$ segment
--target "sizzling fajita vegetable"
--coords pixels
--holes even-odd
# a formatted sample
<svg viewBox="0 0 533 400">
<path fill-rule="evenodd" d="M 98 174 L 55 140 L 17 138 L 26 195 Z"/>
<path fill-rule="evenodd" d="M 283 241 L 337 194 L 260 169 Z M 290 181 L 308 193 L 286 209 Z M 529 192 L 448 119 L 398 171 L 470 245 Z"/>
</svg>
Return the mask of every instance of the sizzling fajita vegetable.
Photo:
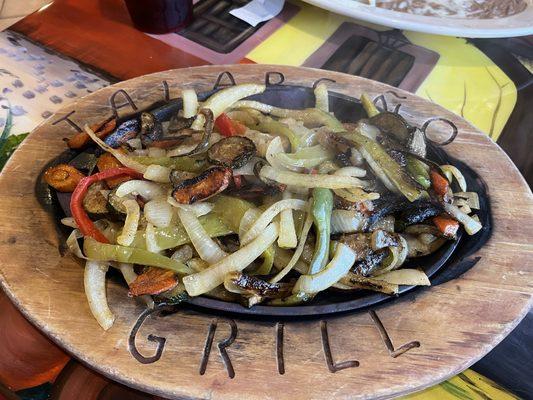
<svg viewBox="0 0 533 400">
<path fill-rule="evenodd" d="M 66 242 L 73 255 L 86 260 L 84 281 L 90 309 L 103 329 L 109 329 L 115 319 L 106 301 L 105 280 L 108 265 L 121 270 L 128 285 L 130 296 L 140 296 L 149 306 L 155 301 L 178 301 L 190 296 L 210 296 L 251 306 L 261 303 L 273 306 L 290 306 L 313 301 L 319 292 L 341 291 L 350 297 L 362 289 L 397 294 L 401 285 L 429 285 L 428 277 L 420 269 L 404 268 L 407 259 L 426 256 L 457 237 L 462 224 L 467 234 L 476 234 L 483 226 L 471 212 L 480 208 L 479 195 L 467 191 L 467 180 L 455 166 L 438 164 L 428 159 L 425 134 L 395 113 L 380 111 L 366 94 L 360 100 L 369 117 L 345 125 L 337 119 L 326 87 L 322 82 L 315 88 L 316 108 L 288 109 L 247 99 L 264 91 L 265 85 L 247 84 L 223 88 L 201 103 L 192 89 L 182 91 L 183 109 L 162 119 L 158 110 L 145 110 L 118 125 L 114 118 L 90 127 L 67 142 L 71 148 L 82 149 L 93 143 L 99 150 L 87 149 L 94 160 L 92 166 L 80 170 L 69 164 L 54 165 L 44 173 L 44 180 L 58 192 L 72 192 L 70 207 L 72 218 L 64 218 L 64 224 L 74 229 Z"/>
</svg>

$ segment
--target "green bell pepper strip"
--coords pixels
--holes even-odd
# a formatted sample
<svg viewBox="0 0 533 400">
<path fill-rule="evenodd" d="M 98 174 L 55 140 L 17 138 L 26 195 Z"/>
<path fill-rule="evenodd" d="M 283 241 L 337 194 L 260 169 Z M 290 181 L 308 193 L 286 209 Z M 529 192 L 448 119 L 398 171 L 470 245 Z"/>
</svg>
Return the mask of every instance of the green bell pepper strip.
<svg viewBox="0 0 533 400">
<path fill-rule="evenodd" d="M 406 158 L 407 162 L 406 168 L 408 173 L 413 177 L 413 179 L 426 189 L 428 189 L 431 185 L 431 183 L 428 170 L 426 166 L 423 162 L 419 160 L 414 157 L 408 155 Z"/>
<path fill-rule="evenodd" d="M 207 161 L 203 158 L 196 157 L 192 156 L 170 157 L 160 157 L 138 156 L 130 157 L 134 160 L 144 165 L 154 165 L 152 164 L 173 168 L 181 171 L 192 172 L 200 172 L 204 170 L 207 166 Z"/>
<path fill-rule="evenodd" d="M 346 139 L 350 141 L 360 148 L 364 149 L 368 156 L 381 168 L 383 172 L 396 188 L 401 193 L 411 202 L 423 197 L 427 197 L 427 192 L 418 188 L 413 180 L 391 156 L 386 151 L 380 144 L 362 134 L 356 130 L 354 130 L 342 135 Z"/>
<path fill-rule="evenodd" d="M 170 270 L 180 274 L 190 274 L 195 272 L 187 266 L 179 261 L 145 250 L 131 247 L 101 243 L 87 236 L 84 241 L 84 253 L 90 260 L 101 261 L 113 261 L 132 264 L 137 264 L 162 268 Z"/>
<path fill-rule="evenodd" d="M 240 221 L 248 210 L 256 207 L 253 203 L 234 197 L 222 195 L 218 195 L 213 202 L 214 204 L 213 213 L 217 214 L 223 221 L 233 232 L 239 232 Z M 256 275 L 268 275 L 272 268 L 274 261 L 275 249 L 273 245 L 262 254 L 263 263 L 252 273 Z"/>
<path fill-rule="evenodd" d="M 360 101 L 369 118 L 370 118 L 380 113 L 380 112 L 368 95 L 366 93 L 362 93 L 360 99 Z"/>
<path fill-rule="evenodd" d="M 155 238 L 157 246 L 162 250 L 173 248 L 185 244 L 190 243 L 190 239 L 185 229 L 181 223 L 179 222 L 171 226 L 163 228 L 155 228 Z M 212 237 L 224 236 L 235 232 L 227 226 L 223 219 L 219 215 L 212 213 L 199 217 L 200 224 L 203 226 L 209 236 Z M 146 249 L 145 241 L 146 241 L 145 231 L 138 231 L 131 246 L 142 249 Z"/>
<path fill-rule="evenodd" d="M 317 236 L 313 257 L 309 266 L 309 274 L 315 274 L 324 268 L 328 261 L 328 257 L 330 241 L 331 225 L 331 216 L 333 208 L 333 195 L 331 190 L 322 188 L 313 189 L 311 212 Z"/>
</svg>

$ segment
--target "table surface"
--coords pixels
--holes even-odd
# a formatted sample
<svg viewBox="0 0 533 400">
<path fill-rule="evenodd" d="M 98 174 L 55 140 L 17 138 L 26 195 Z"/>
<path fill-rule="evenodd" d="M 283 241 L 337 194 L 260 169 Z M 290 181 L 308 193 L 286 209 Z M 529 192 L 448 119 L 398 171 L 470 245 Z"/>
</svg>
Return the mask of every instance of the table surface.
<svg viewBox="0 0 533 400">
<path fill-rule="evenodd" d="M 281 14 L 249 34 L 244 41 L 229 45 L 231 38 L 248 27 L 226 15 L 216 15 L 205 22 L 200 13 L 196 20 L 213 26 L 190 27 L 185 34 L 149 35 L 133 29 L 122 0 L 57 0 L 52 4 L 21 20 L 9 31 L 0 34 L 0 167 L 5 152 L 11 151 L 5 140 L 9 134 L 14 144 L 59 107 L 76 98 L 114 82 L 162 70 L 208 64 L 255 63 L 301 65 L 343 71 L 376 79 L 404 88 L 437 103 L 462 116 L 499 143 L 509 154 L 532 185 L 533 158 L 528 155 L 533 139 L 529 132 L 533 122 L 533 113 L 527 112 L 533 101 L 533 37 L 492 40 L 472 40 L 393 30 L 347 19 L 300 2 L 287 3 Z M 527 327 L 533 319 L 530 313 L 526 320 L 498 347 L 473 368 L 525 398 L 532 397 L 533 387 L 527 378 L 531 363 L 532 339 Z M 449 397 L 483 398 L 483 393 L 492 398 L 506 398 L 511 395 L 495 387 L 473 371 L 468 371 L 429 390 L 410 396 L 414 398 Z M 231 7 L 232 1 L 219 2 Z"/>
</svg>

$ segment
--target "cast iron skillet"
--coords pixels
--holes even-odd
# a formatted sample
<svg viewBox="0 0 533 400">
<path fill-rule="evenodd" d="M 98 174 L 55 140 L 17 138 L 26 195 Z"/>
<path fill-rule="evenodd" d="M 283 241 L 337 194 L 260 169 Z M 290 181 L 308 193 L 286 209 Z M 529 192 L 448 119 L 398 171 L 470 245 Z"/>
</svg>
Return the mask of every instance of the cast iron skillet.
<svg viewBox="0 0 533 400">
<path fill-rule="evenodd" d="M 473 237 L 465 236 L 461 228 L 456 241 L 449 241 L 433 254 L 408 261 L 404 266 L 423 268 L 434 286 L 457 277 L 477 263 L 476 259 L 468 260 L 467 257 L 481 247 L 490 238 L 491 228 L 490 206 L 486 186 L 478 175 L 465 164 L 448 156 L 443 149 L 428 141 L 428 158 L 440 164 L 452 164 L 458 166 L 465 176 L 470 191 L 476 191 L 480 198 L 481 208 L 477 213 L 483 225 L 483 230 Z M 264 305 L 257 305 L 249 309 L 241 304 L 223 301 L 202 296 L 184 300 L 190 306 L 204 310 L 240 315 L 244 317 L 309 317 L 357 310 L 393 299 L 396 297 L 365 290 L 345 293 L 337 291 L 329 290 L 317 295 L 314 300 L 305 305 L 290 307 L 276 307 Z M 277 84 L 268 86 L 264 93 L 249 98 L 280 107 L 297 109 L 314 106 L 315 98 L 312 88 L 298 86 Z M 41 204 L 53 215 L 58 225 L 58 230 L 64 242 L 66 232 L 59 222 L 64 215 L 70 215 L 69 198 L 50 189 L 40 178 L 35 189 Z M 366 116 L 359 100 L 333 92 L 329 92 L 330 110 L 334 111 L 336 117 L 343 122 L 354 122 Z M 183 106 L 180 98 L 165 103 L 159 102 L 146 109 L 121 118 L 118 123 L 137 117 L 143 111 L 150 110 L 159 121 L 167 121 Z M 93 148 L 81 154 L 70 150 L 65 152 L 47 165 L 51 165 L 63 162 L 76 163 L 98 150 Z M 410 286 L 401 286 L 398 296 L 410 291 L 423 289 Z M 219 87 L 211 91 L 199 94 L 198 98 L 202 101 L 221 88 Z"/>
</svg>

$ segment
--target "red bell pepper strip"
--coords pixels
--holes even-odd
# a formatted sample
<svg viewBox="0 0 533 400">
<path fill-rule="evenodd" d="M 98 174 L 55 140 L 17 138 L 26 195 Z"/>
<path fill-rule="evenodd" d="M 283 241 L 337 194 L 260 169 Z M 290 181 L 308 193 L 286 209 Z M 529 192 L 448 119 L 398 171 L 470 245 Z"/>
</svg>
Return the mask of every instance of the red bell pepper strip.
<svg viewBox="0 0 533 400">
<path fill-rule="evenodd" d="M 459 222 L 453 219 L 441 216 L 433 217 L 433 223 L 442 234 L 447 237 L 455 237 L 459 228 Z"/>
<path fill-rule="evenodd" d="M 239 122 L 233 120 L 224 113 L 222 113 L 215 121 L 215 126 L 222 135 L 226 137 L 243 135 L 246 131 L 246 126 Z"/>
<path fill-rule="evenodd" d="M 130 176 L 136 178 L 142 178 L 142 174 L 130 168 L 122 167 L 105 170 L 105 171 L 92 175 L 86 177 L 81 180 L 76 187 L 72 195 L 70 203 L 70 209 L 73 217 L 81 233 L 85 236 L 91 237 L 102 243 L 110 243 L 107 239 L 96 227 L 83 208 L 83 200 L 90 186 L 95 182 L 124 175 Z"/>
<path fill-rule="evenodd" d="M 431 181 L 433 189 L 437 195 L 441 197 L 445 196 L 448 192 L 449 185 L 449 181 L 443 176 L 435 170 L 431 170 L 430 173 Z"/>
</svg>

